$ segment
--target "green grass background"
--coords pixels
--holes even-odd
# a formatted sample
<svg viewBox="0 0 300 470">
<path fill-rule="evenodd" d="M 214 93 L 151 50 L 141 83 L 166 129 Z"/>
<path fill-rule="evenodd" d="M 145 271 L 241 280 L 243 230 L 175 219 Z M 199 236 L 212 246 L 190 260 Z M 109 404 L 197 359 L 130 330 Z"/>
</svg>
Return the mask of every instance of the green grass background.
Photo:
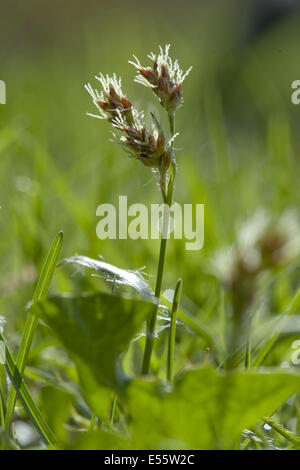
<svg viewBox="0 0 300 470">
<path fill-rule="evenodd" d="M 160 202 L 160 195 L 150 170 L 128 157 L 120 148 L 109 142 L 110 124 L 86 116 L 86 112 L 94 112 L 93 104 L 83 87 L 85 83 L 98 84 L 92 77 L 100 72 L 121 74 L 126 95 L 140 108 L 161 112 L 154 96 L 133 81 L 134 69 L 126 62 L 135 53 L 144 63 L 147 54 L 162 44 L 171 43 L 171 56 L 177 57 L 184 70 L 193 64 L 193 70 L 183 86 L 184 105 L 177 113 L 176 129 L 180 134 L 176 141 L 178 165 L 175 200 L 180 203 L 205 203 L 205 246 L 200 252 L 185 251 L 183 241 L 169 242 L 163 288 L 173 288 L 179 276 L 183 281 L 183 304 L 189 312 L 216 331 L 219 327 L 219 307 L 220 289 L 214 278 L 206 272 L 214 250 L 235 242 L 235 225 L 262 206 L 278 216 L 287 207 L 299 207 L 300 108 L 291 103 L 291 82 L 300 78 L 299 53 L 300 12 L 290 15 L 260 33 L 255 32 L 255 1 L 198 2 L 194 1 L 95 1 L 12 1 L 0 5 L 0 78 L 7 84 L 7 105 L 0 105 L 0 311 L 7 321 L 6 333 L 12 345 L 17 346 L 25 319 L 24 306 L 31 297 L 38 272 L 51 240 L 57 231 L 64 230 L 63 257 L 77 253 L 93 257 L 101 255 L 109 262 L 126 269 L 146 267 L 153 286 L 160 242 L 148 240 L 99 240 L 96 236 L 96 207 L 102 203 L 116 203 L 119 195 L 127 195 L 129 204 Z M 287 277 L 278 283 L 268 311 L 270 315 L 285 311 L 297 286 L 300 269 L 296 266 Z M 52 290 L 81 290 L 89 287 L 87 281 L 59 270 L 55 275 Z M 202 357 L 201 341 L 191 335 L 182 339 L 182 363 Z M 288 338 L 269 360 L 275 365 L 290 357 L 292 337 Z M 31 364 L 38 362 L 38 339 L 31 356 Z"/>
</svg>

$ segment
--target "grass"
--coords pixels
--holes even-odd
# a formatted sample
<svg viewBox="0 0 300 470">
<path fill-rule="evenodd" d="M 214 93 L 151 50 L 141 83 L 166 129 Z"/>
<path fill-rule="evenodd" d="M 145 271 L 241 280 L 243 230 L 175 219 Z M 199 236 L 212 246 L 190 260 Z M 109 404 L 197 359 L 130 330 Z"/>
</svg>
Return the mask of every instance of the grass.
<svg viewBox="0 0 300 470">
<path fill-rule="evenodd" d="M 32 304 L 39 301 L 46 297 L 53 274 L 58 260 L 62 245 L 63 239 L 63 235 L 61 231 L 55 238 L 48 254 L 36 287 L 33 295 Z M 23 375 L 26 365 L 39 319 L 35 312 L 29 309 L 27 315 L 24 331 L 16 360 L 16 366 L 17 375 Z M 4 424 L 4 429 L 7 434 L 9 433 L 11 422 L 13 416 L 16 398 L 18 390 L 15 388 L 11 388 L 8 400 Z"/>
<path fill-rule="evenodd" d="M 211 268 L 216 252 L 237 243 L 238 225 L 252 216 L 258 208 L 264 207 L 277 219 L 289 207 L 299 208 L 300 198 L 298 188 L 299 161 L 298 107 L 290 104 L 290 83 L 299 77 L 294 57 L 299 56 L 297 37 L 300 19 L 296 14 L 261 35 L 242 40 L 238 25 L 248 26 L 240 8 L 231 6 L 222 16 L 208 8 L 193 5 L 183 10 L 179 5 L 175 12 L 162 8 L 160 21 L 153 13 L 139 15 L 131 5 L 128 12 L 107 9 L 107 24 L 114 26 L 119 38 L 110 37 L 111 47 L 104 47 L 108 31 L 98 26 L 96 5 L 79 21 L 71 11 L 70 28 L 66 30 L 55 20 L 55 41 L 45 26 L 45 40 L 32 43 L 19 16 L 19 34 L 25 39 L 19 51 L 8 41 L 9 56 L 1 56 L 1 78 L 7 82 L 7 105 L 0 107 L 0 231 L 0 313 L 5 319 L 1 340 L 6 343 L 7 365 L 0 365 L 0 438 L 2 447 L 23 448 L 17 426 L 19 420 L 38 431 L 25 448 L 57 447 L 68 448 L 149 448 L 161 441 L 171 448 L 179 441 L 182 446 L 212 448 L 296 448 L 299 444 L 300 428 L 298 366 L 292 363 L 293 341 L 299 339 L 299 258 L 295 257 L 283 267 L 262 270 L 255 280 L 255 303 L 251 305 L 251 340 L 246 348 L 244 337 L 232 349 L 231 332 L 237 322 L 234 315 L 240 307 L 229 288 Z M 89 339 L 97 327 L 97 312 L 93 307 L 100 294 L 103 321 L 118 317 L 120 306 L 117 287 L 91 274 L 95 272 L 72 265 L 54 269 L 62 240 L 58 237 L 47 282 L 43 266 L 52 235 L 62 229 L 65 237 L 60 258 L 81 254 L 96 259 L 100 253 L 108 263 L 126 270 L 145 268 L 150 286 L 154 291 L 160 246 L 158 241 L 140 240 L 98 240 L 96 236 L 96 208 L 102 202 L 116 203 L 120 194 L 128 195 L 128 202 L 159 203 L 161 198 L 150 170 L 130 159 L 109 142 L 109 125 L 87 117 L 91 104 L 83 86 L 100 67 L 103 72 L 122 74 L 128 95 L 137 97 L 137 107 L 158 113 L 158 103 L 132 81 L 133 75 L 125 59 L 132 52 L 140 56 L 169 41 L 185 69 L 192 63 L 193 72 L 184 86 L 184 106 L 177 111 L 176 127 L 181 132 L 176 141 L 177 172 L 174 199 L 181 203 L 205 203 L 205 247 L 196 253 L 186 251 L 180 240 L 170 240 L 165 257 L 164 274 L 157 294 L 171 313 L 175 283 L 180 276 L 183 288 L 177 313 L 176 336 L 174 315 L 169 329 L 159 313 L 154 322 L 158 328 L 151 356 L 151 381 L 144 380 L 140 375 L 145 345 L 143 319 L 157 307 L 143 303 L 137 310 L 138 293 L 132 301 L 132 320 L 121 347 Z M 41 320 L 25 308 L 36 286 L 34 302 L 40 312 Z M 200 425 L 203 430 L 201 441 L 191 441 L 191 430 Z M 249 400 L 251 384 L 257 385 L 256 408 Z M 117 339 L 121 325 L 109 324 L 112 337 Z M 90 295 L 88 317 L 84 313 L 83 303 L 86 292 Z M 66 331 L 74 331 L 80 340 L 71 344 Z M 108 350 L 100 369 L 98 356 L 105 346 Z M 33 20 L 32 34 L 43 35 Z M 70 297 L 61 299 L 56 295 L 67 291 Z M 148 435 L 141 429 L 141 422 L 147 423 Z M 116 380 L 125 376 L 131 378 L 130 383 Z M 128 33 L 128 19 L 136 26 Z M 169 392 L 166 379 L 173 384 L 173 393 Z M 165 115 L 160 121 L 167 128 L 168 120 Z M 154 23 L 149 37 L 143 33 Z M 45 299 L 51 277 L 50 296 Z M 41 24 L 43 16 L 35 4 Z M 233 436 L 225 442 L 221 435 Z M 7 376 L 13 384 L 9 390 Z M 264 368 L 271 369 L 267 378 Z"/>
</svg>

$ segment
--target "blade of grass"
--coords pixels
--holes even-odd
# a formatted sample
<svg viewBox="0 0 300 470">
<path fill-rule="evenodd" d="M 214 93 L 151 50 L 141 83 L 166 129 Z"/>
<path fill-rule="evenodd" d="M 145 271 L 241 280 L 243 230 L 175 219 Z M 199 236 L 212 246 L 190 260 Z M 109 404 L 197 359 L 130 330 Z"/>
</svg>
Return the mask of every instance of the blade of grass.
<svg viewBox="0 0 300 470">
<path fill-rule="evenodd" d="M 193 317 L 189 314 L 182 310 L 182 308 L 179 308 L 177 312 L 177 318 L 183 322 L 186 326 L 192 330 L 199 336 L 207 341 L 207 343 L 210 347 L 214 346 L 215 341 L 212 334 L 205 324 L 201 323 L 198 319 L 198 318 Z M 167 306 L 171 308 L 172 304 L 168 299 L 164 298 L 164 301 Z"/>
<path fill-rule="evenodd" d="M 63 233 L 59 232 L 56 236 L 50 248 L 35 289 L 32 301 L 34 303 L 44 298 L 47 294 L 50 283 L 56 266 L 63 242 Z M 31 311 L 28 311 L 24 331 L 21 342 L 16 361 L 17 369 L 22 376 L 24 372 L 32 342 L 39 320 L 38 315 Z M 7 409 L 5 417 L 5 424 L 4 428 L 7 433 L 9 429 L 14 412 L 16 397 L 16 390 L 12 387 L 9 394 Z"/>
<path fill-rule="evenodd" d="M 247 450 L 247 449 L 251 443 L 251 440 L 248 438 L 246 438 L 242 443 L 240 446 L 240 450 Z"/>
<path fill-rule="evenodd" d="M 286 429 L 281 425 L 277 423 L 272 419 L 265 416 L 264 421 L 264 422 L 277 432 L 284 437 L 295 446 L 299 449 L 300 447 L 300 437 L 299 437 L 290 431 Z"/>
<path fill-rule="evenodd" d="M 34 401 L 10 352 L 7 344 L 0 331 L 0 340 L 5 348 L 4 352 L 2 348 L 0 349 L 2 362 L 3 362 L 9 377 L 13 385 L 15 391 L 18 395 L 23 405 L 37 430 L 45 444 L 57 448 L 59 445 L 54 435 Z"/>
<path fill-rule="evenodd" d="M 96 422 L 97 416 L 94 412 L 93 414 L 90 421 L 88 428 L 88 431 L 89 433 L 94 432 L 96 426 Z"/>
<path fill-rule="evenodd" d="M 3 401 L 2 396 L 0 391 L 0 427 L 3 428 L 4 426 L 4 412 Z"/>
<path fill-rule="evenodd" d="M 109 421 L 109 430 L 111 431 L 112 429 L 115 416 L 116 407 L 117 399 L 117 395 L 115 392 L 113 398 L 112 402 L 110 414 Z"/>
<path fill-rule="evenodd" d="M 280 325 L 274 334 L 268 341 L 252 362 L 252 366 L 257 367 L 260 365 L 269 353 L 280 335 L 283 325 L 287 318 L 295 313 L 300 304 L 300 288 L 299 288 L 296 293 L 286 315 L 284 316 L 282 321 Z"/>
<path fill-rule="evenodd" d="M 250 317 L 249 323 L 247 336 L 246 340 L 245 351 L 245 368 L 247 369 L 251 367 L 252 353 L 251 355 L 252 351 L 251 352 L 252 344 L 251 330 L 252 322 Z"/>
<path fill-rule="evenodd" d="M 6 371 L 4 365 L 2 365 L 0 360 L 0 426 L 3 430 L 4 429 L 5 409 L 6 396 L 6 392 L 7 388 L 6 387 Z M 0 354 L 2 352 L 1 348 L 4 347 L 0 342 Z M 0 325 L 0 333 L 2 333 L 2 328 Z"/>
<path fill-rule="evenodd" d="M 169 335 L 168 349 L 167 368 L 167 379 L 172 385 L 173 381 L 173 376 L 174 354 L 175 346 L 176 326 L 176 322 L 177 312 L 181 294 L 182 286 L 182 280 L 178 279 L 174 293 L 172 309 L 171 314 L 171 323 Z"/>
</svg>

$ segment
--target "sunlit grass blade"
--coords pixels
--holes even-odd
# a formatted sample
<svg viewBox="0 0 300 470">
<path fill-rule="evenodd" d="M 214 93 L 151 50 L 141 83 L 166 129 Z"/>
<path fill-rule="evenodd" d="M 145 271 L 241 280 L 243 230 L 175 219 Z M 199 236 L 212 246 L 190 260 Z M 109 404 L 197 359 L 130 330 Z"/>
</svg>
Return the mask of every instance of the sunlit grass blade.
<svg viewBox="0 0 300 470">
<path fill-rule="evenodd" d="M 198 335 L 206 340 L 209 347 L 214 346 L 215 341 L 213 335 L 207 326 L 203 323 L 197 318 L 192 316 L 184 311 L 182 308 L 178 308 L 177 314 L 177 318 L 183 322 L 186 326 L 192 330 Z M 172 300 L 164 292 L 164 302 L 168 307 L 172 308 Z"/>
<path fill-rule="evenodd" d="M 281 425 L 275 422 L 273 419 L 265 417 L 264 422 L 277 432 L 284 437 L 299 449 L 300 447 L 300 437 L 299 437 L 290 431 L 286 429 Z"/>
<path fill-rule="evenodd" d="M 252 366 L 257 367 L 260 365 L 269 353 L 280 335 L 283 326 L 288 316 L 293 315 L 296 311 L 300 304 L 300 287 L 296 293 L 290 306 L 287 313 L 283 318 L 282 321 L 276 331 L 261 350 L 256 357 L 252 362 Z"/>
<path fill-rule="evenodd" d="M 34 303 L 42 299 L 46 296 L 60 253 L 63 241 L 63 233 L 59 232 L 56 236 L 51 246 L 34 292 L 32 302 Z M 24 331 L 21 342 L 16 361 L 17 369 L 21 375 L 23 375 L 34 335 L 38 324 L 39 318 L 35 312 L 28 310 Z M 10 391 L 5 419 L 5 431 L 7 432 L 10 426 L 14 411 L 16 398 L 16 390 L 12 387 Z"/>
<path fill-rule="evenodd" d="M 246 341 L 245 350 L 245 368 L 247 369 L 251 367 L 252 354 L 251 353 L 252 344 L 251 329 L 252 323 L 250 318 L 248 329 L 249 329 Z"/>
<path fill-rule="evenodd" d="M 4 338 L 0 332 L 0 340 L 4 346 L 1 350 L 1 359 L 5 366 L 8 375 L 13 385 L 15 392 L 19 397 L 24 407 L 28 413 L 35 427 L 36 428 L 45 444 L 54 447 L 58 447 L 59 445 L 54 435 L 34 401 L 21 375 L 5 341 Z"/>
<path fill-rule="evenodd" d="M 4 410 L 2 396 L 0 391 L 0 427 L 4 428 Z"/>
<path fill-rule="evenodd" d="M 90 421 L 88 428 L 88 432 L 90 433 L 94 432 L 96 425 L 96 423 L 97 417 L 95 413 L 93 413 L 93 414 Z"/>
<path fill-rule="evenodd" d="M 111 432 L 113 425 L 115 416 L 116 408 L 117 399 L 117 395 L 115 392 L 113 398 L 110 412 L 109 425 L 109 429 Z"/>
<path fill-rule="evenodd" d="M 171 314 L 171 322 L 169 334 L 168 348 L 167 367 L 167 379 L 172 385 L 173 381 L 173 376 L 174 354 L 175 347 L 176 325 L 177 312 L 178 308 L 181 294 L 182 286 L 182 281 L 180 278 L 177 282 L 176 287 L 174 293 L 172 309 Z"/>
</svg>

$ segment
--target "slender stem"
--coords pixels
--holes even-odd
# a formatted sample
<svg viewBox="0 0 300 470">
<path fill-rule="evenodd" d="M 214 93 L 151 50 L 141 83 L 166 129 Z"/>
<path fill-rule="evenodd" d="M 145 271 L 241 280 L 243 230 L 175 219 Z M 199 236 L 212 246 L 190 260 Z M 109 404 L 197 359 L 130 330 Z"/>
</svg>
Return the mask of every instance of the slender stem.
<svg viewBox="0 0 300 470">
<path fill-rule="evenodd" d="M 115 415 L 116 405 L 117 399 L 117 395 L 115 392 L 113 398 L 112 402 L 110 415 L 109 424 L 109 429 L 111 432 L 113 424 Z"/>
<path fill-rule="evenodd" d="M 251 443 L 251 439 L 247 438 L 241 443 L 240 448 L 240 450 L 246 450 L 249 446 Z"/>
<path fill-rule="evenodd" d="M 154 337 L 154 333 L 158 308 L 158 302 L 155 306 L 151 315 L 147 322 L 147 334 L 142 369 L 142 374 L 145 375 L 149 374 L 150 363 L 153 347 Z M 159 259 L 155 292 L 155 297 L 159 300 L 161 290 L 163 274 L 165 258 L 167 239 L 162 237 L 160 247 Z M 163 225 L 165 225 L 166 217 L 164 217 Z"/>
<path fill-rule="evenodd" d="M 299 450 L 300 446 L 300 440 L 299 436 L 296 435 L 290 431 L 286 429 L 281 425 L 275 422 L 272 418 L 266 417 L 263 420 L 263 421 L 285 438 L 289 441 L 296 445 Z"/>
<path fill-rule="evenodd" d="M 96 422 L 97 416 L 94 412 L 93 414 L 90 421 L 88 428 L 88 432 L 93 432 L 95 429 Z"/>
<path fill-rule="evenodd" d="M 246 329 L 246 335 L 245 354 L 245 368 L 247 369 L 251 367 L 252 357 L 251 351 L 252 343 L 251 331 L 252 323 L 252 316 L 250 316 L 247 322 Z"/>
<path fill-rule="evenodd" d="M 163 223 L 160 247 L 159 258 L 156 281 L 155 292 L 155 297 L 157 298 L 157 302 L 147 322 L 147 328 L 146 343 L 144 353 L 142 368 L 142 374 L 146 376 L 149 372 L 155 334 L 155 329 L 156 321 L 159 305 L 159 300 L 161 291 L 163 276 L 167 241 L 167 237 L 169 225 L 169 210 L 165 208 L 163 216 Z M 169 171 L 169 178 L 166 198 L 162 190 L 164 203 L 170 208 L 173 201 L 173 194 L 176 169 L 176 165 L 174 155 L 173 143 L 172 142 L 171 153 L 172 160 Z M 175 118 L 174 114 L 169 114 L 170 133 L 173 137 L 175 130 Z"/>
<path fill-rule="evenodd" d="M 171 322 L 169 336 L 168 349 L 167 372 L 167 380 L 173 385 L 173 376 L 174 354 L 175 347 L 176 327 L 177 309 L 178 309 L 180 298 L 182 287 L 182 280 L 178 279 L 174 293 L 173 300 L 171 315 Z"/>
<path fill-rule="evenodd" d="M 245 351 L 245 368 L 247 369 L 251 367 L 251 340 L 250 331 L 249 334 L 246 340 Z"/>
</svg>

